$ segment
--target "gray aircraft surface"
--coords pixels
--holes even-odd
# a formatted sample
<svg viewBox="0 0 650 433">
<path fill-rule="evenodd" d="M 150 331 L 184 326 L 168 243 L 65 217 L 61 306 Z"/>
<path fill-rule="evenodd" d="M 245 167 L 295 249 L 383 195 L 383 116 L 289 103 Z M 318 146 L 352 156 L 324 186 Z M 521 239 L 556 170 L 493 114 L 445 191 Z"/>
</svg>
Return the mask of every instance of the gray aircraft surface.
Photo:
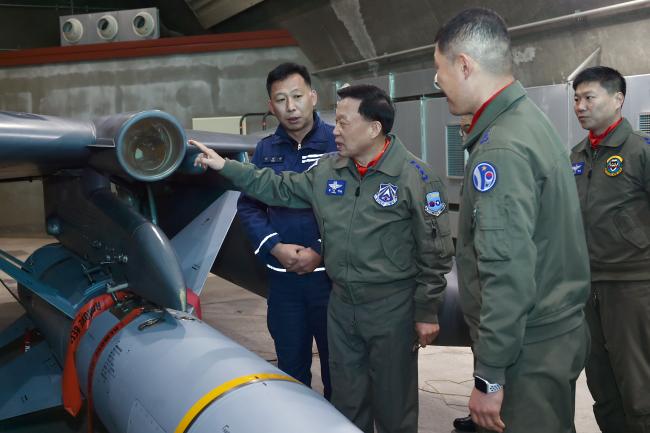
<svg viewBox="0 0 650 433">
<path fill-rule="evenodd" d="M 114 115 L 87 122 L 24 113 L 0 112 L 0 182 L 43 178 L 46 232 L 59 242 L 39 248 L 24 263 L 0 249 L 0 269 L 18 282 L 17 298 L 26 313 L 0 333 L 0 423 L 62 405 L 71 413 L 78 413 L 82 397 L 110 433 L 196 432 L 354 432 L 359 431 L 323 398 L 201 321 L 198 297 L 210 271 L 259 294 L 266 295 L 265 271 L 255 258 L 236 218 L 237 193 L 216 172 L 205 172 L 192 166 L 197 151 L 186 144 L 189 138 L 196 139 L 233 159 L 245 160 L 255 146 L 255 139 L 243 136 L 186 130 L 168 113 L 154 110 Z M 441 334 L 436 344 L 467 345 L 467 330 L 457 307 L 457 286 L 452 277 L 441 313 Z M 35 336 L 29 351 L 17 350 L 26 333 Z"/>
</svg>

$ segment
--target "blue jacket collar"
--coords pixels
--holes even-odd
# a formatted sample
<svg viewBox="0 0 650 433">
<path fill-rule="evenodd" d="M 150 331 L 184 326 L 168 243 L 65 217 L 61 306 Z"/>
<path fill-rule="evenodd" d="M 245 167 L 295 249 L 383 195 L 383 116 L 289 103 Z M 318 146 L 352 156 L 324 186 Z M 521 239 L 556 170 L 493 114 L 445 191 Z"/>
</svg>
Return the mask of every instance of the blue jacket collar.
<svg viewBox="0 0 650 433">
<path fill-rule="evenodd" d="M 332 135 L 332 127 L 321 120 L 317 113 L 313 112 L 314 120 L 312 129 L 307 134 L 304 138 L 302 144 L 301 148 L 310 148 L 322 151 L 327 150 L 328 143 L 333 140 Z M 295 147 L 297 144 L 295 140 L 290 137 L 282 125 L 279 125 L 275 131 L 275 135 L 290 143 Z"/>
</svg>

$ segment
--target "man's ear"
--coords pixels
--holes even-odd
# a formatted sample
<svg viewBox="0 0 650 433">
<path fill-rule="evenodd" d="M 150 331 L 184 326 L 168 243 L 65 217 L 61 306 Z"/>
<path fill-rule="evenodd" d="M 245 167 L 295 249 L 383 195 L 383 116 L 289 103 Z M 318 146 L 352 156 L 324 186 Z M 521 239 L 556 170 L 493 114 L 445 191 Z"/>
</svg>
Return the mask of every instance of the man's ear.
<svg viewBox="0 0 650 433">
<path fill-rule="evenodd" d="M 624 96 L 622 92 L 621 93 L 620 91 L 615 94 L 615 99 L 617 103 L 618 107 L 618 109 L 621 109 L 624 103 L 625 96 Z"/>
<path fill-rule="evenodd" d="M 311 89 L 310 92 L 310 97 L 312 101 L 312 105 L 315 107 L 317 103 L 318 99 L 318 95 L 315 89 Z"/>
<path fill-rule="evenodd" d="M 268 102 L 268 106 L 269 112 L 270 112 L 275 116 L 277 117 L 277 114 L 275 113 L 275 109 L 274 105 L 273 105 L 271 100 L 269 98 Z"/>
<path fill-rule="evenodd" d="M 372 121 L 370 125 L 371 131 L 371 135 L 372 139 L 374 139 L 378 137 L 382 132 L 382 126 L 380 122 L 378 121 Z"/>
<path fill-rule="evenodd" d="M 457 55 L 456 62 L 457 66 L 465 79 L 468 79 L 470 75 L 474 72 L 475 68 L 475 62 L 470 56 L 465 53 L 461 53 Z"/>
</svg>

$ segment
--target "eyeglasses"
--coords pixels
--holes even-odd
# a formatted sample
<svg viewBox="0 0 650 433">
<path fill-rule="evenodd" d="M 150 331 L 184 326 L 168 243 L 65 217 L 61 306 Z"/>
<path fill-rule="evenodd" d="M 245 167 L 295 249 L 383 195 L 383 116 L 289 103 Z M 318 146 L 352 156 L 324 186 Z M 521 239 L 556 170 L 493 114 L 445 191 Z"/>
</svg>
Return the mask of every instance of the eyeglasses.
<svg viewBox="0 0 650 433">
<path fill-rule="evenodd" d="M 433 82 L 434 87 L 438 90 L 442 90 L 439 85 L 438 82 L 438 73 L 436 73 L 434 77 L 434 84 Z"/>
<path fill-rule="evenodd" d="M 469 135 L 470 124 L 462 124 L 460 125 L 459 126 L 459 134 L 463 140 Z"/>
</svg>

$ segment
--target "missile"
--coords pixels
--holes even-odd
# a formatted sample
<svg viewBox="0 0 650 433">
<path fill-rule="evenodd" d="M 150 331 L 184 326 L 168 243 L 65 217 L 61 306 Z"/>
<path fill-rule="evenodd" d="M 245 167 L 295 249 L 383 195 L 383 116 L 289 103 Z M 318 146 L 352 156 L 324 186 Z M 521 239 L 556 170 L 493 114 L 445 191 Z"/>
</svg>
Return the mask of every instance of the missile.
<svg viewBox="0 0 650 433">
<path fill-rule="evenodd" d="M 80 388 L 96 414 L 110 433 L 136 432 L 140 433 L 263 432 L 325 432 L 358 433 L 358 429 L 319 394 L 284 373 L 192 315 L 171 309 L 162 309 L 132 300 L 98 314 L 80 339 L 75 356 L 75 365 Z M 45 301 L 21 288 L 20 295 L 29 315 L 40 328 L 51 347 L 59 347 L 56 358 L 63 360 L 73 322 Z M 137 316 L 123 327 L 124 317 Z"/>
</svg>

